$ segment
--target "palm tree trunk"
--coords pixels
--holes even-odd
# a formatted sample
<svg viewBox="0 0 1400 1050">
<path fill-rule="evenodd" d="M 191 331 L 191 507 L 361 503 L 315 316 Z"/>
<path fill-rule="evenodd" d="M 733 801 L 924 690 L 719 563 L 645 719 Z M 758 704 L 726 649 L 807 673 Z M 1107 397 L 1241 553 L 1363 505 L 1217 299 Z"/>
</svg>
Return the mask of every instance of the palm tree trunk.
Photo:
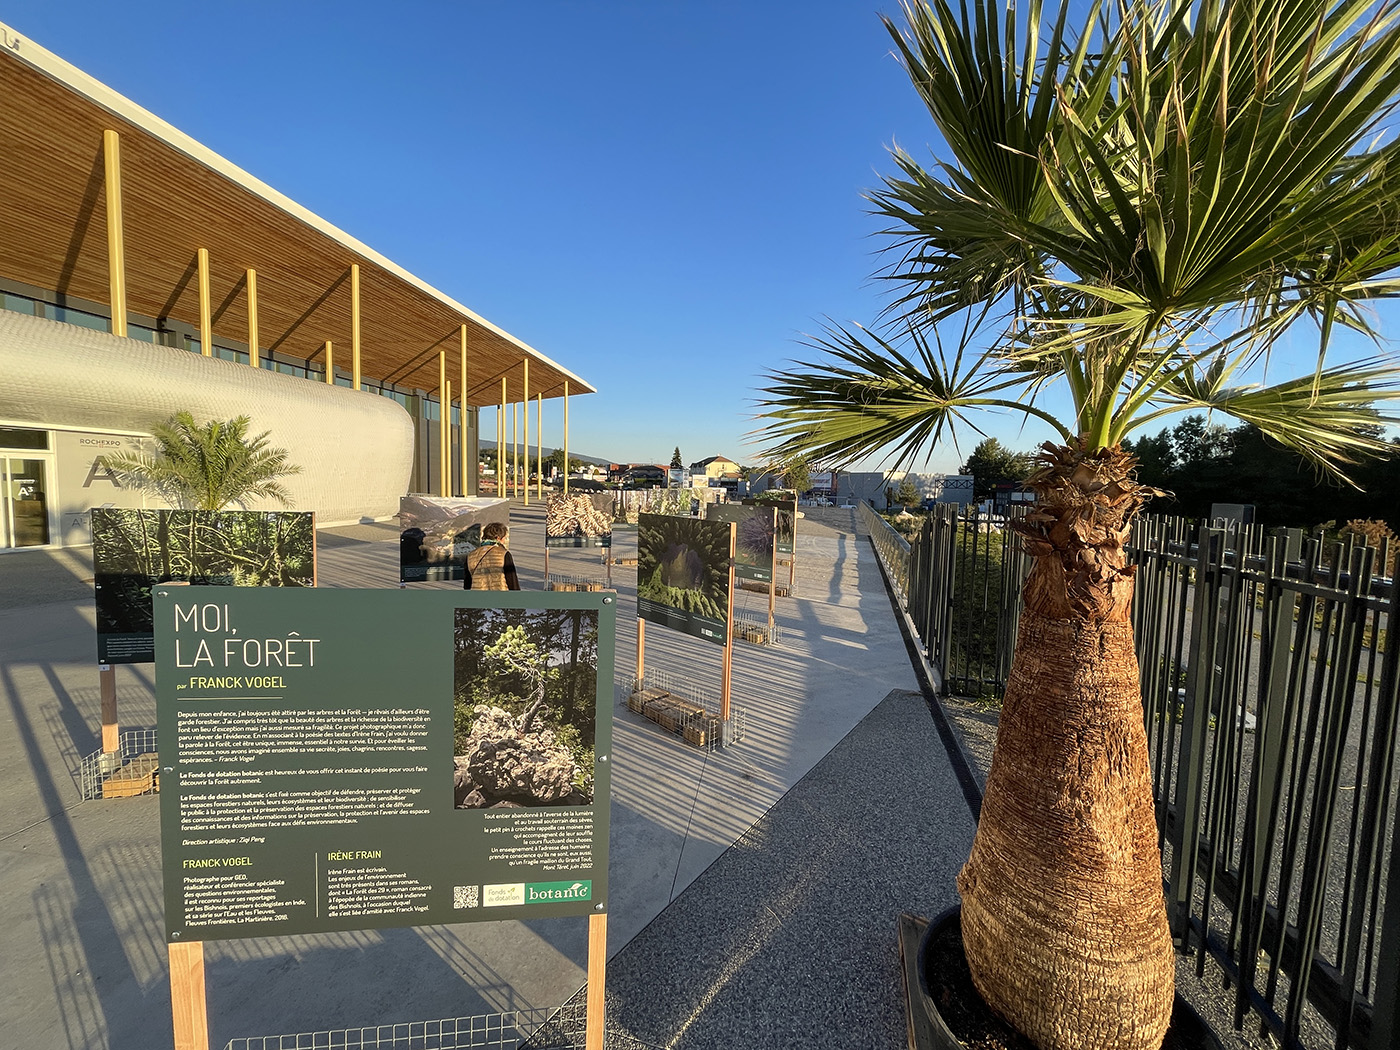
<svg viewBox="0 0 1400 1050">
<path fill-rule="evenodd" d="M 1042 469 L 1030 479 L 1040 501 L 1021 529 L 1034 562 L 1025 586 L 1025 604 L 979 824 L 969 860 L 959 876 L 964 944 L 974 982 L 987 1002 L 1043 1050 L 1156 1050 L 1163 1040 L 1173 999 L 1174 957 L 1166 919 L 1147 744 L 1129 612 L 1133 581 L 1123 550 L 1131 520 L 1150 491 L 1132 481 L 1133 458 L 1117 448 L 1085 453 L 1082 441 L 1074 446 L 1045 446 Z"/>
</svg>

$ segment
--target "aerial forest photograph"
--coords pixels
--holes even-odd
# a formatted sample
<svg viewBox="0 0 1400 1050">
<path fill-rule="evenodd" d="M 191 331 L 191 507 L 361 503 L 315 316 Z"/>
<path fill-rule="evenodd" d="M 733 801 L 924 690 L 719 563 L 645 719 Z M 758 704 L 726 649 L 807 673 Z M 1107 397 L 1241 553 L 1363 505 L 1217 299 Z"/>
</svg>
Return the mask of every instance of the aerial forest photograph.
<svg viewBox="0 0 1400 1050">
<path fill-rule="evenodd" d="M 582 806 L 593 802 L 599 619 L 596 609 L 491 609 L 457 608 L 454 625 L 454 806 L 459 809 Z"/>
<path fill-rule="evenodd" d="M 613 500 L 610 493 L 583 493 L 570 495 L 552 495 L 548 498 L 546 514 L 546 547 L 610 547 L 612 538 Z"/>
<path fill-rule="evenodd" d="M 648 601 L 722 622 L 727 619 L 729 595 L 729 523 L 690 518 L 643 514 L 638 519 L 638 601 Z"/>
<path fill-rule="evenodd" d="M 91 513 L 98 633 L 144 634 L 153 632 L 152 586 L 164 581 L 184 581 L 198 585 L 265 586 L 312 586 L 316 575 L 314 516 L 309 512 L 153 510 L 94 508 Z"/>
</svg>

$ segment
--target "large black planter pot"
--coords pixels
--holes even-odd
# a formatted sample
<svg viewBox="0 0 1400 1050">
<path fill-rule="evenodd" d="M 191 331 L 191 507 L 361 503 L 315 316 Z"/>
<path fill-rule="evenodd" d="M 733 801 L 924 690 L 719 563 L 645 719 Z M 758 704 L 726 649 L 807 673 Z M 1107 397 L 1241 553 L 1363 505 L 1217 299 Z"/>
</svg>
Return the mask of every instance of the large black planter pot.
<svg viewBox="0 0 1400 1050">
<path fill-rule="evenodd" d="M 918 952 L 919 997 L 927 1015 L 934 1045 L 939 1050 L 964 1050 L 966 1044 L 956 1036 L 944 1016 L 965 1013 L 992 1013 L 972 986 L 963 952 L 960 919 L 960 906 L 954 906 L 930 922 L 923 935 Z M 1223 1044 L 1189 1004 L 1178 993 L 1175 998 L 1169 1030 L 1163 1050 L 1224 1050 Z M 994 1017 L 992 1023 L 1005 1030 L 1007 1045 L 1034 1049 L 1032 1043 Z M 961 973 L 941 974 L 939 965 L 948 966 L 950 958 Z M 943 996 L 957 996 L 963 1001 L 956 1003 L 945 1000 Z"/>
</svg>

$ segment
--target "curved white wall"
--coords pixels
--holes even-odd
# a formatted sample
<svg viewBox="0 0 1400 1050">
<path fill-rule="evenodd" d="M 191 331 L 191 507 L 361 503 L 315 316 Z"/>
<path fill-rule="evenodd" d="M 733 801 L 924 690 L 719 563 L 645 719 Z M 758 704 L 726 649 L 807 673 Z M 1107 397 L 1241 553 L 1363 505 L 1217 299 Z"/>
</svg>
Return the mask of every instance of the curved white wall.
<svg viewBox="0 0 1400 1050">
<path fill-rule="evenodd" d="M 393 399 L 134 340 L 0 309 L 0 420 L 21 424 L 149 432 L 152 425 L 183 409 L 199 420 L 249 415 L 253 434 L 269 431 L 271 445 L 286 448 L 303 472 L 285 479 L 293 509 L 315 511 L 319 525 L 383 518 L 397 513 L 400 496 L 407 491 L 413 452 L 413 425 L 406 411 Z M 277 509 L 275 504 L 252 503 L 248 509 Z"/>
</svg>

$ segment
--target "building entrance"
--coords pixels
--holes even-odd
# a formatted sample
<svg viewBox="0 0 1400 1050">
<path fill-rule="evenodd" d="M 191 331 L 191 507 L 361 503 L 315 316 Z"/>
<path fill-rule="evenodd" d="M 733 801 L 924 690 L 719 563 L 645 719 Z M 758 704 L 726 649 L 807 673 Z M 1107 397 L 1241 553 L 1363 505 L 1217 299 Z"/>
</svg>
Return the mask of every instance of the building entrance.
<svg viewBox="0 0 1400 1050">
<path fill-rule="evenodd" d="M 50 543 L 50 501 L 48 493 L 48 483 L 52 473 L 52 465 L 48 457 L 17 456 L 0 452 L 0 549 L 45 546 Z"/>
</svg>

